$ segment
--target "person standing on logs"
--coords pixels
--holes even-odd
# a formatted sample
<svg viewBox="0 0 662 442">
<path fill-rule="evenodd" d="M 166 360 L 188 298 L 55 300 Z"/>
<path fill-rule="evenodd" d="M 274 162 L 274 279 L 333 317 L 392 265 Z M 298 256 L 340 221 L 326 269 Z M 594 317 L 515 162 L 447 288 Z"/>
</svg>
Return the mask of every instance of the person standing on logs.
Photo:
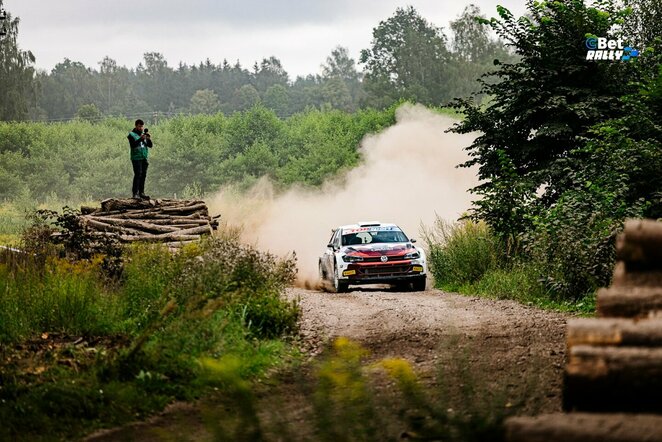
<svg viewBox="0 0 662 442">
<path fill-rule="evenodd" d="M 135 121 L 135 128 L 128 134 L 128 138 L 130 146 L 131 159 L 134 173 L 132 191 L 133 199 L 151 199 L 144 192 L 145 183 L 148 164 L 148 148 L 152 148 L 153 145 L 151 139 L 148 129 L 144 129 L 144 124 L 143 120 L 139 119 Z"/>
</svg>

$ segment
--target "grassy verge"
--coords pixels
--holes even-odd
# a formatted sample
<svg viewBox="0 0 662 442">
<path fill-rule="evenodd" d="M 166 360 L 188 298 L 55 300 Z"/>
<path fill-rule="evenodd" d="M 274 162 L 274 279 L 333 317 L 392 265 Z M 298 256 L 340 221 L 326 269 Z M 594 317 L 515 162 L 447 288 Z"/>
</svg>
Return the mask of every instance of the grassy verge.
<svg viewBox="0 0 662 442">
<path fill-rule="evenodd" d="M 0 245 L 9 245 L 16 244 L 19 240 L 21 231 L 26 225 L 25 215 L 19 209 L 16 204 L 6 203 L 0 205 Z"/>
<path fill-rule="evenodd" d="M 485 223 L 476 223 L 469 221 L 449 223 L 438 218 L 433 226 L 425 230 L 424 235 L 429 251 L 429 261 L 437 286 L 443 290 L 498 299 L 509 299 L 547 309 L 584 315 L 593 315 L 595 311 L 595 297 L 593 293 L 569 299 L 557 295 L 543 284 L 544 269 L 537 263 L 521 256 L 509 257 L 503 244 L 494 237 Z"/>
<path fill-rule="evenodd" d="M 110 273 L 103 255 L 83 260 L 60 258 L 60 254 L 40 255 L 35 258 L 4 252 L 0 258 L 0 420 L 0 440 L 44 440 L 75 438 L 94 428 L 115 425 L 144 416 L 162 408 L 169 402 L 196 398 L 213 388 L 223 389 L 202 376 L 209 361 L 230 361 L 241 380 L 254 379 L 283 361 L 293 350 L 284 338 L 295 331 L 299 312 L 297 305 L 282 300 L 281 293 L 294 276 L 295 263 L 290 260 L 281 261 L 229 239 L 215 239 L 199 245 L 188 247 L 174 257 L 162 247 L 132 247 L 123 255 L 120 272 L 115 266 Z"/>
<path fill-rule="evenodd" d="M 40 203 L 35 202 L 28 192 L 19 196 L 13 201 L 6 201 L 0 204 L 0 245 L 10 246 L 16 245 L 20 242 L 22 233 L 24 229 L 30 226 L 32 222 L 31 218 L 35 210 L 40 209 L 53 210 L 57 210 L 63 206 L 78 207 L 82 205 L 94 206 L 98 206 L 98 202 L 85 202 L 81 203 L 78 201 L 73 202 L 69 201 L 61 201 L 53 199 L 47 199 Z"/>
</svg>

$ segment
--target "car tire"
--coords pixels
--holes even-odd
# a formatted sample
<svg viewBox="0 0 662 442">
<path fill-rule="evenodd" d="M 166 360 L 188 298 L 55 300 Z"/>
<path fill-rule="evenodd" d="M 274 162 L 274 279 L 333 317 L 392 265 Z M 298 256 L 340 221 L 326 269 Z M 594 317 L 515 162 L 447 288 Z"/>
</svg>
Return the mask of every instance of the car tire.
<svg viewBox="0 0 662 442">
<path fill-rule="evenodd" d="M 420 277 L 416 277 L 412 283 L 412 287 L 413 291 L 425 291 L 426 287 L 426 279 L 425 275 Z"/>
<path fill-rule="evenodd" d="M 343 293 L 348 291 L 348 284 L 339 281 L 337 265 L 334 265 L 334 276 L 333 283 L 334 289 L 336 293 Z"/>
<path fill-rule="evenodd" d="M 321 260 L 318 265 L 319 271 L 319 279 L 323 282 L 327 279 L 323 267 Z"/>
</svg>

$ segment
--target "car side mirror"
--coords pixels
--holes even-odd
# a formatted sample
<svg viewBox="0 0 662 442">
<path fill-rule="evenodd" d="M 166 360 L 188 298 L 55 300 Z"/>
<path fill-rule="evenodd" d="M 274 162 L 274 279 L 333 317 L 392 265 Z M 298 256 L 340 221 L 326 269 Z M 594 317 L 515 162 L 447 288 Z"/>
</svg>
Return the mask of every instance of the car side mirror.
<svg viewBox="0 0 662 442">
<path fill-rule="evenodd" d="M 416 243 L 416 239 L 410 239 L 411 244 L 412 243 Z"/>
<path fill-rule="evenodd" d="M 330 248 L 335 249 L 332 243 L 328 243 L 327 246 L 327 248 Z"/>
</svg>

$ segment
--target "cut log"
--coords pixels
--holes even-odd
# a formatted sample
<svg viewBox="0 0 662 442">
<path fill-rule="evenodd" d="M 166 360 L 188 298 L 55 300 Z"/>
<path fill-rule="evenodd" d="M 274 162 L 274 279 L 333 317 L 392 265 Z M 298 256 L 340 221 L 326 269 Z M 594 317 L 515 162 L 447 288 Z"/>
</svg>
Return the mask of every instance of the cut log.
<svg viewBox="0 0 662 442">
<path fill-rule="evenodd" d="M 101 209 L 86 208 L 81 220 L 87 226 L 88 234 L 93 237 L 104 236 L 111 236 L 125 242 L 132 242 L 139 241 L 173 243 L 199 240 L 202 235 L 212 235 L 214 230 L 218 227 L 218 219 L 220 215 L 210 218 L 205 202 L 200 200 L 181 200 L 159 199 L 154 200 L 120 199 L 108 199 L 101 202 Z"/>
<path fill-rule="evenodd" d="M 207 206 L 203 203 L 199 203 L 191 206 L 180 206 L 164 207 L 161 212 L 168 213 L 189 213 L 197 211 L 207 211 Z"/>
<path fill-rule="evenodd" d="M 639 442 L 662 441 L 662 416 L 647 414 L 634 415 L 621 413 L 615 414 L 571 413 L 573 414 L 551 414 L 534 417 L 514 417 L 506 420 L 505 427 L 506 441 L 511 442 Z"/>
<path fill-rule="evenodd" d="M 612 287 L 607 289 L 603 288 L 598 290 L 597 295 L 596 309 L 599 316 L 606 317 L 642 318 L 651 316 L 662 310 L 662 286 L 657 287 Z"/>
<path fill-rule="evenodd" d="M 662 412 L 662 348 L 622 347 L 577 345 L 572 347 L 569 352 L 569 359 L 564 376 L 563 406 L 566 411 L 623 412 Z"/>
<path fill-rule="evenodd" d="M 127 210 L 132 210 L 144 208 L 154 207 L 156 203 L 154 200 L 140 200 L 129 198 L 125 199 L 107 199 L 102 201 L 101 204 L 102 211 Z"/>
<path fill-rule="evenodd" d="M 83 217 L 84 224 L 89 227 L 92 227 L 96 230 L 103 232 L 115 232 L 127 235 L 141 235 L 145 233 L 134 229 L 109 224 L 88 218 Z"/>
<path fill-rule="evenodd" d="M 568 319 L 567 332 L 567 344 L 569 348 L 578 345 L 619 346 L 640 346 L 649 347 L 662 346 L 662 319 L 647 319 L 639 320 L 602 318 Z"/>
<path fill-rule="evenodd" d="M 627 220 L 623 232 L 618 236 L 616 244 L 617 255 L 618 259 L 627 262 L 629 270 L 640 269 L 658 269 L 662 270 L 662 222 L 650 220 Z"/>
<path fill-rule="evenodd" d="M 137 221 L 146 222 L 156 225 L 166 225 L 173 226 L 178 223 L 185 224 L 193 226 L 205 225 L 209 223 L 209 221 L 202 219 L 187 219 L 171 218 L 165 219 L 149 218 L 147 219 L 136 219 Z"/>
<path fill-rule="evenodd" d="M 166 233 L 178 231 L 179 229 L 175 227 L 158 225 L 144 221 L 119 219 L 104 217 L 97 217 L 99 216 L 91 217 L 87 216 L 83 219 L 92 220 L 115 226 L 132 228 L 138 230 L 145 232 L 149 232 Z"/>
<path fill-rule="evenodd" d="M 642 271 L 633 270 L 626 266 L 626 263 L 621 261 L 616 263 L 612 283 L 612 287 L 627 287 L 662 286 L 662 270 Z"/>
<path fill-rule="evenodd" d="M 159 235 L 131 236 L 122 235 L 120 239 L 127 242 L 136 242 L 140 241 L 149 242 L 170 242 L 193 241 L 197 241 L 201 239 L 201 235 L 181 235 L 177 233 L 169 233 L 171 234 Z"/>
<path fill-rule="evenodd" d="M 86 206 L 81 206 L 81 208 L 80 210 L 82 215 L 85 215 L 93 213 L 98 210 L 99 210 L 98 208 Z"/>
</svg>

